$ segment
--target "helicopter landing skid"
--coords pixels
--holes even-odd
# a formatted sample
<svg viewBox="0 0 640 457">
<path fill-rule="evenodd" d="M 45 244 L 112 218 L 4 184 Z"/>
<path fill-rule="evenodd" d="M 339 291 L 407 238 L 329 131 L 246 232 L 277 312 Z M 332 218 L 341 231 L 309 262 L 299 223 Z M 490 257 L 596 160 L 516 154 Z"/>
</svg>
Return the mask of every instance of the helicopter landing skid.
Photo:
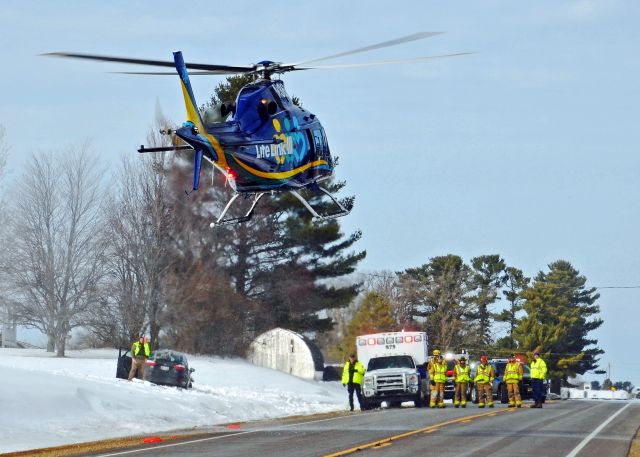
<svg viewBox="0 0 640 457">
<path fill-rule="evenodd" d="M 228 219 L 224 219 L 224 217 L 234 202 L 241 194 L 239 193 L 234 194 L 227 204 L 218 218 L 215 222 L 210 223 L 211 228 L 242 223 L 249 221 L 252 218 L 253 212 L 258 202 L 267 192 L 262 192 L 258 193 L 254 196 L 253 202 L 246 214 L 243 216 Z"/>
<path fill-rule="evenodd" d="M 350 210 L 347 210 L 331 193 L 325 189 L 317 185 L 316 189 L 318 189 L 323 193 L 328 196 L 339 209 L 339 210 L 333 213 L 321 215 L 310 205 L 308 201 L 297 192 L 297 190 L 290 190 L 290 193 L 296 197 L 305 207 L 313 216 L 313 221 L 322 221 L 334 219 L 350 214 Z"/>
<path fill-rule="evenodd" d="M 245 215 L 239 217 L 223 219 L 237 198 L 243 194 L 239 193 L 234 194 L 224 208 L 218 219 L 210 224 L 212 228 L 242 223 L 249 221 L 252 218 L 255 207 L 261 198 L 269 192 L 259 192 L 253 198 L 253 202 Z M 330 192 L 318 186 L 317 189 L 329 197 L 339 210 L 333 213 L 320 215 L 301 194 L 296 190 L 290 190 L 288 191 L 299 200 L 312 215 L 314 221 L 321 221 L 335 219 L 346 215 L 350 213 Z"/>
</svg>

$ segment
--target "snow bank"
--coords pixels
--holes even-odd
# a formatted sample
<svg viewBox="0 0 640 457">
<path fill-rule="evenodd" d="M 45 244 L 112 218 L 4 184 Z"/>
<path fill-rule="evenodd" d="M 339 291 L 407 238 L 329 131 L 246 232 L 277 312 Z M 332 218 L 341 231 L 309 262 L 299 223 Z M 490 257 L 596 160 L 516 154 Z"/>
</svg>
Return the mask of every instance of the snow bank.
<svg viewBox="0 0 640 457">
<path fill-rule="evenodd" d="M 0 349 L 0 453 L 162 431 L 207 426 L 215 424 L 341 410 L 347 407 L 345 391 L 338 382 L 326 383 L 302 380 L 278 371 L 254 366 L 240 359 L 224 359 L 209 357 L 188 356 L 190 366 L 196 369 L 193 390 L 157 386 L 138 380 L 130 381 L 115 379 L 117 356 L 116 350 L 69 351 L 67 358 L 59 359 L 41 350 L 15 349 Z"/>
<path fill-rule="evenodd" d="M 623 390 L 619 391 L 583 389 L 571 388 L 563 388 L 561 390 L 561 399 L 585 399 L 608 400 L 627 400 L 631 398 L 630 394 Z"/>
</svg>

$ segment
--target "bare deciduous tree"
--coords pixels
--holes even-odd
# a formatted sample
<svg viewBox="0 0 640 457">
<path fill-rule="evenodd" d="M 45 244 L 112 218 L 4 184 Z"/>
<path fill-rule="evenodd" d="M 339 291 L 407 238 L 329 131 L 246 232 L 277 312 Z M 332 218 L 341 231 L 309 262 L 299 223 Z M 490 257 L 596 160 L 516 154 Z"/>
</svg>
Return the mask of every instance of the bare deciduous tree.
<svg viewBox="0 0 640 457">
<path fill-rule="evenodd" d="M 15 196 L 11 217 L 11 242 L 8 259 L 8 273 L 16 296 L 18 319 L 25 325 L 37 328 L 48 336 L 47 351 L 57 350 L 57 356 L 64 356 L 67 337 L 72 329 L 85 323 L 88 314 L 97 303 L 99 295 L 99 284 L 103 276 L 105 241 L 103 234 L 102 199 L 104 194 L 102 184 L 102 172 L 86 144 L 76 148 L 71 148 L 60 155 L 42 154 L 34 155 L 22 179 L 21 193 Z"/>
<path fill-rule="evenodd" d="M 108 344 L 126 344 L 139 334 L 149 329 L 152 345 L 157 348 L 160 329 L 160 313 L 163 305 L 162 288 L 163 279 L 171 262 L 168 245 L 172 228 L 171 200 L 168 195 L 168 177 L 166 172 L 173 162 L 173 156 L 158 154 L 133 159 L 123 158 L 122 165 L 116 179 L 114 197 L 107 205 L 107 230 L 109 242 L 108 257 L 108 287 L 102 297 L 100 311 L 93 316 L 90 326 L 97 339 Z M 156 136 L 150 133 L 148 140 L 150 145 L 166 145 Z"/>
</svg>

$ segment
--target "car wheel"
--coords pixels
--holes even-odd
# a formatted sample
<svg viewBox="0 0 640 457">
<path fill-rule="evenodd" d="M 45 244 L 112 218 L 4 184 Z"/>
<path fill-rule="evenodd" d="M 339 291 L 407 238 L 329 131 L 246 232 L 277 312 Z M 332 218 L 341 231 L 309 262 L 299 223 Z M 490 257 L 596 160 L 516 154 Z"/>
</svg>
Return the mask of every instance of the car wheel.
<svg viewBox="0 0 640 457">
<path fill-rule="evenodd" d="M 477 388 L 474 386 L 472 386 L 471 391 L 471 399 L 472 403 L 476 404 L 478 403 Z"/>
</svg>

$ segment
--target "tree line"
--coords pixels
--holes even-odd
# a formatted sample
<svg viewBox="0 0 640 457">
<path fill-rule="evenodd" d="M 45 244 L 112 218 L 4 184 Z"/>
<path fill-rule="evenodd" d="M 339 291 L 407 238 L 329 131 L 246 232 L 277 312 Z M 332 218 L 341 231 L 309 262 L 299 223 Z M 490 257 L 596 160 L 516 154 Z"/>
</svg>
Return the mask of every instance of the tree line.
<svg viewBox="0 0 640 457">
<path fill-rule="evenodd" d="M 491 356 L 504 357 L 513 352 L 530 354 L 537 349 L 548 365 L 551 377 L 564 380 L 597 368 L 599 357 L 603 352 L 589 334 L 600 326 L 598 295 L 595 288 L 586 286 L 587 279 L 567 261 L 560 260 L 550 263 L 546 271 L 541 271 L 533 278 L 528 278 L 519 268 L 508 266 L 499 254 L 474 257 L 467 264 L 458 254 L 432 257 L 426 264 L 395 273 L 376 273 L 365 284 L 365 292 L 356 306 L 338 313 L 337 320 L 342 325 L 333 336 L 334 350 L 330 352 L 337 359 L 354 350 L 355 335 L 404 329 L 426 331 L 431 348 L 454 351 L 465 349 L 479 357 L 483 352 Z"/>
</svg>

